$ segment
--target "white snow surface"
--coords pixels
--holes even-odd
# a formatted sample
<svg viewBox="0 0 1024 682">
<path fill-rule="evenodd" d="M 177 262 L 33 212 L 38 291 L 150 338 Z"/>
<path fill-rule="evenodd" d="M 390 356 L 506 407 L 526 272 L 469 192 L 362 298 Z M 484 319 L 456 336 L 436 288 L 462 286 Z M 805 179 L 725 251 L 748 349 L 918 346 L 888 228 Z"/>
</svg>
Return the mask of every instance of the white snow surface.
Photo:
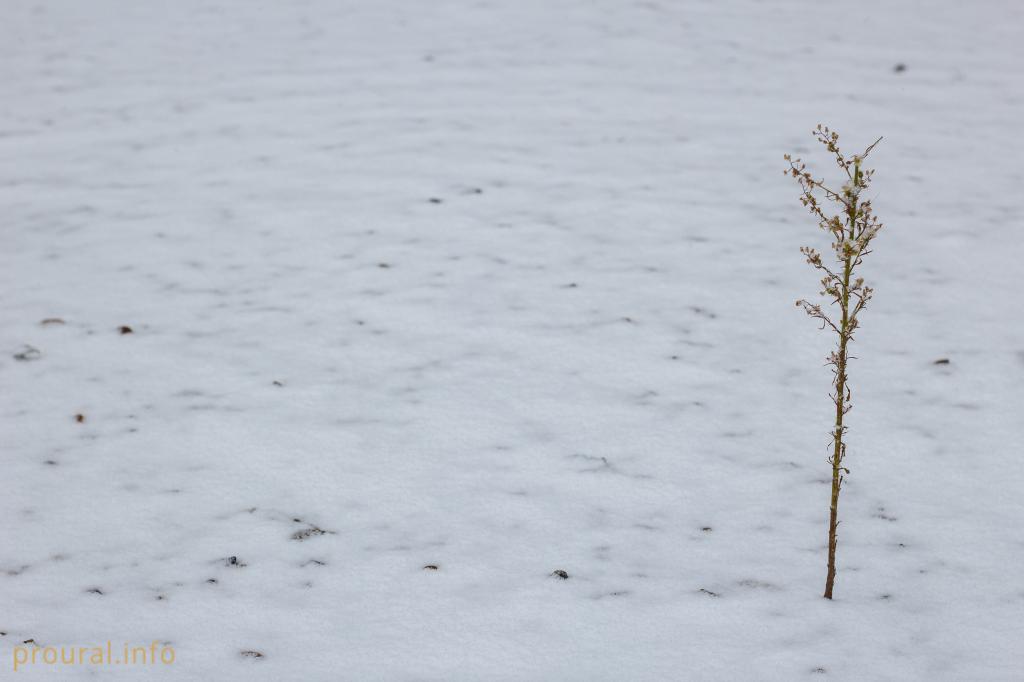
<svg viewBox="0 0 1024 682">
<path fill-rule="evenodd" d="M 4 492 L 0 498 L 0 675 L 3 679 L 346 680 L 1024 680 L 1024 452 L 1024 305 L 1022 299 L 1024 148 L 1024 5 L 1006 0 L 830 3 L 817 1 L 405 0 L 246 2 L 236 0 L 5 0 L 0 21 L 0 409 Z M 874 207 L 887 224 L 863 270 L 877 292 L 857 338 L 835 601 L 822 599 L 827 525 L 830 338 L 792 304 L 820 288 L 797 247 L 829 247 L 781 171 L 788 151 L 835 180 L 839 171 L 808 134 L 819 121 L 836 128 L 850 153 L 885 135 L 872 155 Z M 46 646 L 164 642 L 177 652 L 172 666 L 30 666 L 12 671 L 13 648 L 29 639 Z"/>
</svg>

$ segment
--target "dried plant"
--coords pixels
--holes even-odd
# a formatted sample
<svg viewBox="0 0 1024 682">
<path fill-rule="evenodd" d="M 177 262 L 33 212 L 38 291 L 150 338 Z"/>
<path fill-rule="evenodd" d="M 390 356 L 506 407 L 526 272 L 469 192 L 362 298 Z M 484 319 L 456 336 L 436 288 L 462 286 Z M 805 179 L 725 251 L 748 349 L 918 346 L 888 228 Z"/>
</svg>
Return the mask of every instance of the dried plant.
<svg viewBox="0 0 1024 682">
<path fill-rule="evenodd" d="M 828 562 L 824 597 L 832 600 L 835 578 L 839 496 L 845 476 L 850 472 L 844 465 L 846 453 L 844 416 L 852 407 L 848 377 L 849 347 L 859 323 L 858 317 L 874 293 L 855 272 L 882 226 L 872 211 L 871 200 L 862 197 L 875 171 L 862 168 L 863 163 L 881 137 L 860 154 L 847 159 L 838 148 L 839 135 L 819 124 L 812 135 L 833 155 L 847 182 L 838 190 L 833 190 L 812 175 L 800 159 L 784 155 L 790 167 L 784 171 L 798 181 L 802 194 L 799 201 L 817 218 L 820 227 L 832 237 L 833 264 L 826 262 L 818 251 L 810 247 L 800 248 L 808 264 L 821 272 L 822 295 L 834 306 L 838 306 L 838 317 L 832 316 L 817 304 L 802 299 L 795 303 L 822 324 L 822 329 L 831 329 L 837 337 L 837 348 L 826 358 L 833 371 L 833 391 L 831 397 L 835 405 L 835 419 L 828 461 L 832 470 L 828 543 Z"/>
</svg>

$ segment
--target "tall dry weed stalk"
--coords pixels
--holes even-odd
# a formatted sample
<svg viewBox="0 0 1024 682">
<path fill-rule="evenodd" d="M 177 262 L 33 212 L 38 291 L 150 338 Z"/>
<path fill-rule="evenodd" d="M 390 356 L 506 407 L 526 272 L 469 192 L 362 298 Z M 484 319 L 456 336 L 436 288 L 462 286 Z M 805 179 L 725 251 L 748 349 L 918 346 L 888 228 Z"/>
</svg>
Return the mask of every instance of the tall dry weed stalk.
<svg viewBox="0 0 1024 682">
<path fill-rule="evenodd" d="M 837 191 L 812 176 L 800 159 L 785 155 L 789 168 L 784 172 L 797 180 L 802 192 L 800 201 L 817 218 L 819 227 L 832 236 L 833 262 L 827 264 L 818 251 L 810 247 L 800 248 L 807 262 L 823 274 L 821 295 L 838 308 L 838 318 L 831 316 L 819 305 L 801 299 L 795 303 L 822 324 L 822 329 L 831 329 L 837 337 L 837 347 L 827 358 L 833 372 L 833 392 L 830 396 L 836 406 L 829 460 L 832 471 L 828 542 L 828 561 L 824 598 L 832 599 L 835 579 L 839 496 L 844 480 L 849 471 L 844 465 L 846 453 L 844 417 L 852 406 L 848 377 L 849 347 L 859 323 L 858 316 L 874 293 L 855 272 L 882 226 L 872 211 L 871 201 L 862 197 L 870 183 L 874 170 L 862 168 L 863 162 L 881 139 L 876 140 L 864 152 L 847 159 L 838 148 L 839 135 L 820 123 L 812 134 L 832 155 L 845 176 L 845 184 Z"/>
</svg>

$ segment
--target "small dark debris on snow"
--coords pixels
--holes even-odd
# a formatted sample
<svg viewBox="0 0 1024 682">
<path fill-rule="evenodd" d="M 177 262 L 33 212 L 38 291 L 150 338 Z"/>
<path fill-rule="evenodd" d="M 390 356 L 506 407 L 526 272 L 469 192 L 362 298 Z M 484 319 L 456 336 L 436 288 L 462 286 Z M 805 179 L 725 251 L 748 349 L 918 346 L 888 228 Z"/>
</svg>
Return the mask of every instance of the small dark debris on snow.
<svg viewBox="0 0 1024 682">
<path fill-rule="evenodd" d="M 326 565 L 326 562 L 315 559 L 309 559 L 301 565 L 306 566 L 311 564 L 319 566 L 323 566 Z"/>
<path fill-rule="evenodd" d="M 704 526 L 706 527 L 702 527 L 701 530 L 703 532 L 710 532 L 713 530 L 712 527 L 708 526 Z"/>
<path fill-rule="evenodd" d="M 230 556 L 225 559 L 225 566 L 244 567 L 248 565 L 240 560 L 239 560 L 237 556 Z"/>
<path fill-rule="evenodd" d="M 13 355 L 13 359 L 20 361 L 32 361 L 40 359 L 42 355 L 40 350 L 30 345 L 24 345 L 22 349 Z"/>
<path fill-rule="evenodd" d="M 275 380 L 272 383 L 272 385 L 280 387 L 283 387 L 284 385 L 281 381 Z"/>
<path fill-rule="evenodd" d="M 699 306 L 690 306 L 690 310 L 696 314 L 704 317 L 708 319 L 717 319 L 717 314 Z"/>
<path fill-rule="evenodd" d="M 133 329 L 129 326 L 125 325 L 119 326 L 119 332 L 121 335 L 125 335 L 134 333 Z"/>
<path fill-rule="evenodd" d="M 435 564 L 428 564 L 423 566 L 423 570 L 426 570 L 437 571 L 439 567 Z"/>
<path fill-rule="evenodd" d="M 721 596 L 718 593 L 708 590 L 704 588 L 700 588 L 699 592 L 707 595 L 713 597 L 717 597 Z"/>
<path fill-rule="evenodd" d="M 205 581 L 205 582 L 209 584 L 214 584 L 218 583 L 217 579 L 213 578 L 210 578 Z"/>
<path fill-rule="evenodd" d="M 388 269 L 392 267 L 389 263 L 385 262 L 382 262 L 378 263 L 378 268 L 384 269 Z"/>
<path fill-rule="evenodd" d="M 950 360 L 949 358 L 939 358 L 933 362 L 933 364 L 938 365 L 949 365 L 951 361 Z"/>
<path fill-rule="evenodd" d="M 430 197 L 428 201 L 433 204 L 439 204 L 443 203 L 443 199 L 436 197 Z"/>
<path fill-rule="evenodd" d="M 37 645 L 37 642 L 32 638 L 30 638 L 25 640 L 21 643 L 26 644 L 30 644 Z"/>
<path fill-rule="evenodd" d="M 244 650 L 239 653 L 243 657 L 258 659 L 265 657 L 261 652 L 253 650 Z"/>
<path fill-rule="evenodd" d="M 817 674 L 824 674 L 828 671 L 823 667 L 817 667 L 812 670 L 812 673 Z"/>
<path fill-rule="evenodd" d="M 87 593 L 90 593 L 99 595 L 103 595 L 104 593 L 100 588 L 94 587 L 86 590 Z"/>
<path fill-rule="evenodd" d="M 311 537 L 318 536 L 331 533 L 331 531 L 327 531 L 315 526 L 311 526 L 311 527 L 298 531 L 292 534 L 291 539 L 298 541 L 303 541 Z"/>
<path fill-rule="evenodd" d="M 75 414 L 74 418 L 77 423 L 83 423 L 85 422 L 85 418 L 84 414 L 78 413 L 79 414 Z"/>
<path fill-rule="evenodd" d="M 563 580 L 567 580 L 569 578 L 569 574 L 564 570 L 558 569 L 553 571 L 551 575 L 552 576 L 559 578 Z"/>
<path fill-rule="evenodd" d="M 65 324 L 64 320 L 60 318 L 46 318 L 42 320 L 38 323 L 42 326 L 59 325 Z"/>
<path fill-rule="evenodd" d="M 44 461 L 44 464 L 51 466 L 55 466 L 59 463 L 55 460 L 49 459 Z"/>
<path fill-rule="evenodd" d="M 907 68 L 906 64 L 902 63 L 898 63 L 894 65 L 893 70 L 895 73 L 899 73 L 906 72 Z"/>
</svg>

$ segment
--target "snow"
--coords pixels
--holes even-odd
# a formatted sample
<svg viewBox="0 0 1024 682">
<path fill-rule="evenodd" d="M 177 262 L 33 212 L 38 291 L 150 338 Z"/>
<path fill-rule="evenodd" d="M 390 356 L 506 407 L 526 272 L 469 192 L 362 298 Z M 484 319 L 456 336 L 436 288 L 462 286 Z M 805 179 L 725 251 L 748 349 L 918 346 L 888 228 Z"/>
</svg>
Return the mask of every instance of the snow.
<svg viewBox="0 0 1024 682">
<path fill-rule="evenodd" d="M 0 670 L 13 678 L 229 680 L 1024 680 L 1022 442 L 1024 351 L 1021 296 L 1024 85 L 1021 5 L 995 0 L 858 4 L 800 1 L 668 2 L 439 0 L 435 2 L 7 0 L 0 29 L 0 370 L 4 487 L 0 502 Z M 819 121 L 839 131 L 849 153 L 885 136 L 872 155 L 874 208 L 886 223 L 864 272 L 876 295 L 858 332 L 835 602 L 822 599 L 827 525 L 830 338 L 792 304 L 818 290 L 798 246 L 828 247 L 782 171 L 784 152 L 802 156 L 819 174 L 836 171 L 808 134 Z M 177 652 L 174 665 L 30 666 L 12 672 L 13 649 L 29 638 L 43 646 L 165 643 Z"/>
</svg>

